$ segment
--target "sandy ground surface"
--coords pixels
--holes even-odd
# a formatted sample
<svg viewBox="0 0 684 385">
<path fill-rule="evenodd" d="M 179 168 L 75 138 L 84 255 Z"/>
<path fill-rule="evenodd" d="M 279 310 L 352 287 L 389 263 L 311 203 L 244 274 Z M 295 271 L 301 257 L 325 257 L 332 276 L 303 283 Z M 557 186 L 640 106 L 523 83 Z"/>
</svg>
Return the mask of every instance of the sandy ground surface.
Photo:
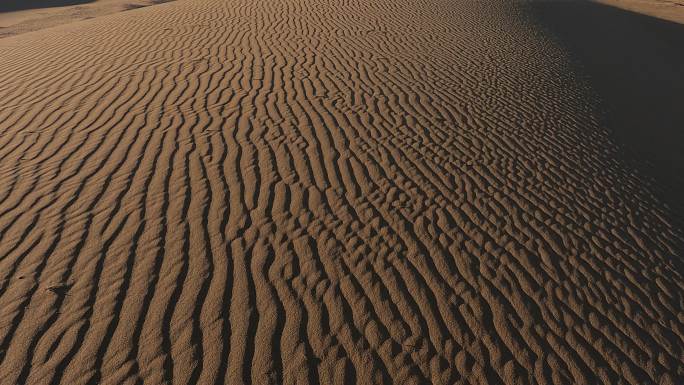
<svg viewBox="0 0 684 385">
<path fill-rule="evenodd" d="M 666 123 L 681 116 L 663 100 L 677 100 L 682 80 L 667 51 L 681 39 L 680 29 L 645 16 L 630 20 L 617 8 L 562 7 L 565 2 L 487 1 L 180 0 L 0 39 L 0 384 L 647 384 L 676 385 L 684 379 L 684 239 L 676 178 L 677 130 Z M 651 64 L 648 80 L 636 78 L 631 66 L 605 71 L 614 56 L 632 50 L 634 68 Z M 636 106 L 653 84 L 667 84 L 655 115 Z M 632 45 L 576 31 L 597 31 L 587 26 L 607 27 L 618 36 L 636 36 Z M 660 138 L 660 149 L 639 139 L 644 130 Z M 572 18 L 593 14 L 591 23 Z"/>
<path fill-rule="evenodd" d="M 654 17 L 679 23 L 684 23 L 684 0 L 592 0 L 598 3 L 618 7 L 630 11 L 643 14 Z"/>
<path fill-rule="evenodd" d="M 59 25 L 93 18 L 114 13 L 166 2 L 171 0 L 27 0 L 3 0 L 0 4 L 0 38 L 52 27 Z"/>
</svg>

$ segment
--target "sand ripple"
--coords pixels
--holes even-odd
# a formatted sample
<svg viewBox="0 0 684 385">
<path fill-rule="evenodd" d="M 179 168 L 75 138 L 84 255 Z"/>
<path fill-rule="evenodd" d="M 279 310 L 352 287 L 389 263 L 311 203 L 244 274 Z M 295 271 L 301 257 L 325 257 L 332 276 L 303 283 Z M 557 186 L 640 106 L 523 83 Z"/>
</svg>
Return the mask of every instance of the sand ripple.
<svg viewBox="0 0 684 385">
<path fill-rule="evenodd" d="M 681 261 L 684 239 L 668 213 L 618 157 L 587 88 L 574 73 L 563 52 L 535 26 L 521 9 L 504 1 L 182 0 L 1 40 L 0 47 L 0 384 L 17 384 L 676 384 L 684 378 L 684 281 Z"/>
</svg>

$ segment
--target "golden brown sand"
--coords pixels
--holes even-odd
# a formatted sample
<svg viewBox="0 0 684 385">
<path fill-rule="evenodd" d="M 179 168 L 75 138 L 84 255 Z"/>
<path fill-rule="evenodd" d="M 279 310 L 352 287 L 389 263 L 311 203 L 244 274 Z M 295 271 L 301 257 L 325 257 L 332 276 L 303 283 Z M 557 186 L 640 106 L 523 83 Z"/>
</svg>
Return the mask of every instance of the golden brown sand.
<svg viewBox="0 0 684 385">
<path fill-rule="evenodd" d="M 648 15 L 654 17 L 679 23 L 684 23 L 684 0 L 592 0 L 602 4 L 618 7 L 622 9 L 637 13 Z"/>
<path fill-rule="evenodd" d="M 100 16 L 166 2 L 172 0 L 1 0 L 0 5 L 0 38 L 52 27 L 77 21 L 94 18 Z"/>
<path fill-rule="evenodd" d="M 684 376 L 684 237 L 674 195 L 662 193 L 678 187 L 666 176 L 651 174 L 645 158 L 628 150 L 633 143 L 619 135 L 621 121 L 605 108 L 612 94 L 596 80 L 591 64 L 543 9 L 524 1 L 388 0 L 180 0 L 0 39 L 0 384 L 636 384 L 680 385 Z"/>
</svg>

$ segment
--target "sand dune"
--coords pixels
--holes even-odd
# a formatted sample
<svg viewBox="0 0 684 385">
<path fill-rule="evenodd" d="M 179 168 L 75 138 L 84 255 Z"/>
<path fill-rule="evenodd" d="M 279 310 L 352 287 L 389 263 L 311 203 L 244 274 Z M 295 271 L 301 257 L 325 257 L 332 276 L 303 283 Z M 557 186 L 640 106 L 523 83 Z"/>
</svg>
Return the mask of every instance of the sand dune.
<svg viewBox="0 0 684 385">
<path fill-rule="evenodd" d="M 79 21 L 114 13 L 166 2 L 171 0 L 3 0 L 0 4 L 0 38 L 6 37 Z"/>
<path fill-rule="evenodd" d="M 625 10 L 650 16 L 665 20 L 684 24 L 684 0 L 592 0 L 594 2 L 620 8 Z"/>
<path fill-rule="evenodd" d="M 181 0 L 0 39 L 0 384 L 679 384 L 684 376 L 684 240 L 680 214 L 662 198 L 654 181 L 615 134 L 617 121 L 606 117 L 600 85 L 594 84 L 572 52 L 528 2 L 484 1 Z"/>
</svg>

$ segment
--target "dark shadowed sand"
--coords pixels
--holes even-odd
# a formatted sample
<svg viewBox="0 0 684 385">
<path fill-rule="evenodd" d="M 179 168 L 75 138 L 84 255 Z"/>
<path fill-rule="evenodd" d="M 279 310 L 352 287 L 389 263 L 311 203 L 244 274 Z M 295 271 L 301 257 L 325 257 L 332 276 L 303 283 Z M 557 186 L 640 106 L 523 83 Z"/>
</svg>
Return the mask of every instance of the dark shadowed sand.
<svg viewBox="0 0 684 385">
<path fill-rule="evenodd" d="M 684 213 L 684 116 L 684 24 L 637 13 L 636 10 L 657 14 L 659 1 L 629 0 L 612 0 L 604 3 L 631 7 L 634 11 L 623 10 L 615 7 L 592 2 L 575 1 L 551 2 L 536 2 L 533 6 L 543 24 L 556 35 L 587 76 L 591 85 L 598 94 L 606 111 L 606 123 L 614 135 L 615 140 L 625 148 L 626 157 L 636 161 L 632 165 L 657 180 L 651 187 L 679 211 L 680 215 Z M 671 12 L 671 19 L 676 15 L 680 22 L 684 22 L 684 0 L 678 13 Z M 577 27 L 577 20 L 582 20 L 582 28 Z"/>
<path fill-rule="evenodd" d="M 0 5 L 0 12 L 13 12 L 30 9 L 37 10 L 46 8 L 70 6 L 88 3 L 91 3 L 95 0 L 4 0 Z"/>
<path fill-rule="evenodd" d="M 617 7 L 581 2 L 486 0 L 361 1 L 305 0 L 182 0 L 66 23 L 0 39 L 0 385 L 191 384 L 681 384 L 684 377 L 684 234 L 682 230 L 682 77 L 682 25 Z M 63 6 L 7 12 L 53 12 Z"/>
</svg>

